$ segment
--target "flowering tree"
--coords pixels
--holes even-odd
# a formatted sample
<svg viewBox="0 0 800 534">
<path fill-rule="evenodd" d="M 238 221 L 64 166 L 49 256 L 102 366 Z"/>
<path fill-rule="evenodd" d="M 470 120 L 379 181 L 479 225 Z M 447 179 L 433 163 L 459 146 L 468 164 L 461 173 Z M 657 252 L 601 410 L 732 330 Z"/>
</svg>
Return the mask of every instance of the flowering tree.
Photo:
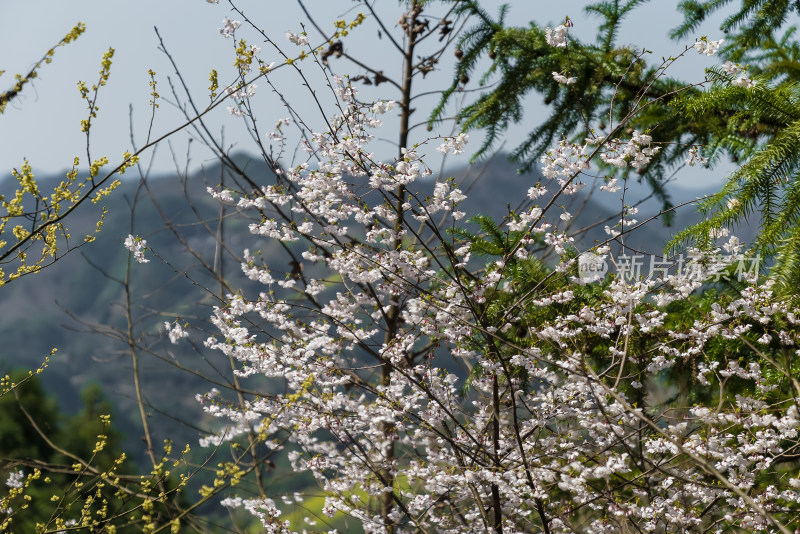
<svg viewBox="0 0 800 534">
<path fill-rule="evenodd" d="M 603 135 L 575 144 L 563 141 L 540 158 L 545 182 L 532 185 L 523 206 L 498 223 L 479 217 L 477 233 L 459 208 L 467 195 L 450 180 L 437 179 L 428 195 L 423 154 L 435 144 L 444 153 L 461 153 L 466 135 L 411 140 L 412 83 L 428 63 L 413 61 L 430 30 L 428 7 L 411 0 L 400 21 L 401 35 L 393 41 L 405 60 L 398 101 L 361 101 L 351 78 L 330 76 L 335 112 L 324 117 L 322 129 L 311 129 L 309 119 L 295 115 L 307 158 L 288 162 L 265 155 L 285 153 L 288 120 L 258 146 L 276 177 L 266 184 L 236 167 L 238 181 L 210 191 L 217 199 L 254 218 L 249 227 L 255 245 L 279 241 L 292 269 L 281 273 L 274 259 L 246 249 L 240 268 L 260 288 L 231 292 L 212 314 L 215 331 L 204 344 L 234 359 L 238 378 L 266 377 L 273 386 L 237 399 L 215 390 L 200 397 L 206 411 L 225 422 L 219 432 L 202 440 L 205 445 L 243 447 L 269 450 L 298 474 L 311 473 L 324 493 L 326 516 L 347 515 L 367 532 L 590 532 L 743 530 L 788 532 L 796 526 L 799 480 L 792 473 L 799 421 L 792 354 L 798 330 L 796 312 L 754 276 L 745 276 L 737 290 L 711 295 L 706 284 L 747 261 L 735 236 L 711 250 L 689 250 L 689 262 L 655 276 L 631 280 L 619 275 L 591 285 L 580 274 L 580 255 L 565 229 L 570 213 L 553 214 L 556 202 L 594 180 L 593 163 L 636 169 L 646 166 L 660 149 L 649 134 L 624 129 L 649 102 L 643 90 L 638 105 Z M 278 76 L 243 39 L 236 46 L 239 81 L 225 92 L 237 102 L 228 111 L 242 116 L 258 140 L 262 139 L 250 103 L 255 94 L 251 78 Z M 282 519 L 285 508 L 261 485 L 257 495 L 230 494 L 221 504 L 250 510 L 269 533 L 326 527 L 309 518 L 302 527 Z M 300 50 L 291 54 L 265 36 L 291 69 L 306 80 L 298 62 L 308 57 L 323 69 L 340 32 L 319 48 L 307 34 L 288 32 L 287 39 Z M 382 114 L 400 107 L 399 155 L 387 161 L 378 160 L 371 147 Z M 608 258 L 611 239 L 641 227 L 627 208 L 608 242 L 594 247 L 593 258 Z M 565 49 L 568 25 L 546 30 L 547 44 Z M 711 56 L 720 43 L 703 38 L 687 48 Z M 695 389 L 671 397 L 680 375 L 689 375 Z M 238 38 L 243 23 L 226 18 L 221 34 Z M 553 250 L 560 259 L 554 267 L 536 259 L 542 250 Z M 176 342 L 188 334 L 181 325 L 169 324 L 169 337 Z M 240 470 L 220 471 L 216 486 L 241 476 Z M 144 242 L 132 240 L 126 244 L 143 260 Z M 610 180 L 602 187 L 611 194 L 618 190 Z"/>
</svg>

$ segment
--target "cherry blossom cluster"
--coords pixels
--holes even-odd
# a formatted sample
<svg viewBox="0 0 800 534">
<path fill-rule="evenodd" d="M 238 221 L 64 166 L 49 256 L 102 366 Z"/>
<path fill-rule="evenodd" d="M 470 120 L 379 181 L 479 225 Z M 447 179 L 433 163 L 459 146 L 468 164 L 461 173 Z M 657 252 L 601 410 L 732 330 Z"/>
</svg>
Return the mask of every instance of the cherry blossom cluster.
<svg viewBox="0 0 800 534">
<path fill-rule="evenodd" d="M 230 20 L 229 18 L 225 17 L 222 22 L 223 24 L 222 28 L 218 29 L 219 33 L 225 38 L 229 38 L 233 36 L 237 28 L 241 27 L 241 22 L 236 20 Z"/>
<path fill-rule="evenodd" d="M 25 476 L 24 471 L 20 470 L 15 472 L 10 472 L 8 477 L 5 483 L 7 487 L 12 488 L 18 489 L 24 487 L 24 480 Z"/>
<path fill-rule="evenodd" d="M 552 72 L 553 79 L 559 83 L 567 85 L 571 85 L 577 82 L 577 78 L 573 77 L 568 77 L 558 72 Z"/>
<path fill-rule="evenodd" d="M 553 148 L 541 156 L 540 160 L 542 164 L 541 171 L 544 177 L 550 179 L 556 178 L 559 183 L 562 187 L 566 187 L 568 182 L 590 167 L 589 156 L 590 151 L 587 145 L 580 145 L 561 141 L 558 146 Z M 568 194 L 576 192 L 581 188 L 573 187 L 564 192 Z"/>
<path fill-rule="evenodd" d="M 545 30 L 545 39 L 549 46 L 560 48 L 566 48 L 568 40 L 568 28 L 564 23 L 553 28 L 547 27 Z"/>
<path fill-rule="evenodd" d="M 629 167 L 639 169 L 646 167 L 655 155 L 660 151 L 660 147 L 652 146 L 652 137 L 634 130 L 629 141 L 623 144 L 620 140 L 614 139 L 608 140 L 606 146 L 606 150 L 600 153 L 600 159 L 607 164 L 622 168 Z"/>
<path fill-rule="evenodd" d="M 308 44 L 308 37 L 304 34 L 297 34 L 288 30 L 286 33 L 286 38 L 291 42 L 296 45 L 300 46 L 304 46 Z"/>
<path fill-rule="evenodd" d="M 137 236 L 129 235 L 124 241 L 124 246 L 128 251 L 133 253 L 134 257 L 138 263 L 147 263 L 151 261 L 144 256 L 144 252 L 147 248 L 147 241 Z"/>
<path fill-rule="evenodd" d="M 708 163 L 708 158 L 702 156 L 701 152 L 699 147 L 693 146 L 695 147 L 690 148 L 686 162 L 689 166 L 700 165 L 704 165 Z"/>
<path fill-rule="evenodd" d="M 703 55 L 710 56 L 715 55 L 719 50 L 725 39 L 721 39 L 716 41 L 708 40 L 705 36 L 695 42 L 693 46 L 698 53 Z"/>
<path fill-rule="evenodd" d="M 729 61 L 727 61 L 722 67 L 725 72 L 736 77 L 732 82 L 732 84 L 747 89 L 754 87 L 757 83 L 746 76 L 746 67 L 743 67 L 739 64 L 735 64 Z"/>
<path fill-rule="evenodd" d="M 171 343 L 176 344 L 182 339 L 188 337 L 189 335 L 180 324 L 177 323 L 163 322 L 164 328 L 167 333 Z"/>
<path fill-rule="evenodd" d="M 463 153 L 463 147 L 467 144 L 469 137 L 466 133 L 459 133 L 456 137 L 448 138 L 437 148 L 438 151 L 446 154 L 451 152 L 456 155 Z"/>
</svg>

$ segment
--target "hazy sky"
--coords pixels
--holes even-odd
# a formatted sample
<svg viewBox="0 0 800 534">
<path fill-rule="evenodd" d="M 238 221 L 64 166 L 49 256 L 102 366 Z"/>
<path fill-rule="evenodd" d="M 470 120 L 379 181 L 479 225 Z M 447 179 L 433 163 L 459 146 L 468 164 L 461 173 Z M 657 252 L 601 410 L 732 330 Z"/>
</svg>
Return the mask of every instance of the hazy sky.
<svg viewBox="0 0 800 534">
<path fill-rule="evenodd" d="M 208 77 L 212 67 L 220 71 L 220 82 L 233 81 L 233 40 L 223 38 L 217 31 L 224 17 L 238 18 L 224 0 L 214 5 L 201 0 L 114 2 L 105 0 L 33 0 L 25 2 L 5 2 L 0 20 L 0 70 L 7 71 L 0 79 L 2 90 L 12 86 L 14 73 L 24 73 L 78 21 L 86 23 L 86 33 L 73 43 L 57 50 L 53 63 L 41 69 L 39 78 L 1 115 L 0 176 L 28 159 L 39 174 L 65 170 L 76 155 L 86 164 L 86 139 L 79 129 L 87 110 L 76 89 L 77 80 L 95 83 L 103 53 L 110 47 L 116 48 L 109 84 L 100 91 L 98 116 L 91 137 L 91 158 L 107 155 L 112 162 L 119 161 L 122 152 L 131 148 L 129 117 L 133 119 L 134 138 L 140 147 L 145 141 L 150 117 L 147 69 L 157 71 L 158 91 L 164 99 L 154 118 L 154 138 L 182 124 L 181 115 L 165 100 L 173 100 L 167 78 L 177 82 L 165 55 L 159 51 L 154 26 L 158 28 L 200 108 L 208 102 Z M 653 49 L 653 59 L 679 53 L 683 44 L 668 41 L 666 33 L 680 21 L 672 2 L 658 0 L 644 6 L 624 23 L 620 42 Z M 588 18 L 581 12 L 586 1 L 511 0 L 509 21 L 521 25 L 532 19 L 542 24 L 557 24 L 568 14 L 575 22 L 574 35 L 589 41 L 596 31 L 597 18 Z M 284 37 L 286 30 L 299 31 L 305 17 L 295 0 L 247 2 L 236 4 L 284 50 L 298 52 Z M 401 69 L 385 39 L 378 39 L 375 21 L 368 21 L 343 42 L 348 52 L 391 73 Z M 226 146 L 249 151 L 254 146 L 242 124 L 221 106 L 209 116 L 209 124 L 224 134 Z M 357 13 L 351 0 L 304 0 L 314 17 L 327 31 L 335 18 L 353 19 Z M 312 122 L 319 119 L 300 80 L 286 69 L 273 73 L 272 80 Z M 262 128 L 269 129 L 275 121 L 287 115 L 276 95 L 261 81 L 254 102 Z M 672 73 L 685 79 L 701 79 L 704 69 L 718 60 L 691 53 Z M 509 131 L 510 145 L 542 117 L 544 109 L 533 96 L 523 124 Z M 376 0 L 376 8 L 394 30 L 400 11 L 396 0 Z M 237 34 L 262 47 L 261 56 L 266 62 L 280 59 L 258 35 L 243 26 Z M 167 144 L 162 145 L 155 156 L 154 169 L 166 172 L 174 168 Z M 448 83 L 452 65 L 445 65 L 440 74 L 425 81 L 430 91 L 439 90 Z M 185 162 L 188 136 L 180 133 L 171 140 L 182 166 Z M 211 161 L 209 151 L 193 145 L 192 167 Z M 338 59 L 336 70 L 359 74 L 362 69 Z M 367 97 L 398 98 L 385 83 L 379 93 L 369 93 Z M 720 31 L 711 24 L 704 30 L 712 40 L 721 37 Z M 493 0 L 482 2 L 492 14 L 502 2 Z M 318 73 L 310 64 L 303 69 L 319 84 Z M 312 43 L 322 42 L 309 24 L 308 31 Z M 419 102 L 423 112 L 436 98 Z M 390 141 L 397 137 L 389 130 Z"/>
</svg>

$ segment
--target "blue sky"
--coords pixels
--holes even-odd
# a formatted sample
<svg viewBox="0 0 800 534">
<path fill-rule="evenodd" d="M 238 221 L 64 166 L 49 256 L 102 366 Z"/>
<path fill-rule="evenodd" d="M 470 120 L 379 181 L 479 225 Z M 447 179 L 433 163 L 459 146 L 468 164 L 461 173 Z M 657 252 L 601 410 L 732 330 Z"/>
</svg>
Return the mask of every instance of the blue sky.
<svg viewBox="0 0 800 534">
<path fill-rule="evenodd" d="M 158 40 L 153 29 L 156 25 L 199 105 L 208 103 L 209 70 L 218 69 L 221 81 L 232 80 L 232 40 L 223 38 L 217 31 L 224 17 L 238 18 L 223 0 L 217 5 L 198 0 L 111 2 L 101 0 L 35 1 L 6 3 L 0 23 L 0 70 L 7 71 L 0 79 L 3 90 L 13 83 L 13 74 L 25 72 L 78 21 L 86 23 L 87 32 L 75 42 L 58 50 L 53 63 L 44 67 L 35 83 L 1 115 L 3 144 L 0 150 L 0 174 L 5 174 L 28 158 L 37 174 L 59 172 L 67 168 L 76 154 L 86 163 L 86 138 L 80 131 L 80 122 L 87 112 L 75 86 L 79 79 L 91 85 L 97 78 L 101 57 L 110 45 L 116 49 L 110 81 L 100 94 L 98 115 L 91 139 L 91 157 L 108 156 L 113 163 L 130 147 L 130 117 L 137 145 L 144 143 L 150 119 L 148 69 L 156 71 L 161 96 L 172 101 L 167 76 L 174 74 L 165 55 L 158 50 Z M 680 19 L 672 2 L 652 1 L 626 20 L 619 42 L 653 50 L 653 58 L 678 54 L 683 44 L 670 41 L 665 35 Z M 573 34 L 586 41 L 593 37 L 598 21 L 581 13 L 586 1 L 511 0 L 509 20 L 521 25 L 532 19 L 542 24 L 556 24 L 568 14 L 575 23 Z M 256 2 L 251 0 L 236 5 L 284 49 L 293 50 L 284 35 L 286 30 L 299 31 L 305 18 L 296 1 Z M 399 63 L 385 60 L 391 53 L 386 39 L 377 39 L 376 25 L 370 20 L 345 40 L 345 48 L 371 66 L 385 64 L 386 72 L 398 71 Z M 229 148 L 247 150 L 254 146 L 240 121 L 226 113 L 223 105 L 208 117 Z M 318 22 L 327 29 L 335 18 L 353 19 L 356 14 L 351 0 L 304 0 Z M 273 74 L 278 89 L 292 97 L 297 110 L 315 119 L 313 103 L 297 78 L 287 77 L 288 71 Z M 260 123 L 265 128 L 287 115 L 276 96 L 261 82 L 256 97 Z M 701 79 L 704 69 L 718 60 L 690 53 L 672 73 L 688 80 Z M 174 107 L 163 101 L 154 119 L 154 137 L 181 125 L 183 119 Z M 544 113 L 544 107 L 532 97 L 524 122 L 507 133 L 510 139 L 524 134 Z M 153 168 L 160 173 L 174 169 L 169 145 L 162 144 L 154 156 Z M 379 0 L 377 9 L 393 28 L 401 10 L 394 0 Z M 243 37 L 263 48 L 261 56 L 268 62 L 279 57 L 251 31 L 241 31 Z M 447 85 L 452 67 L 446 64 L 439 75 L 426 79 L 431 91 Z M 188 137 L 180 134 L 172 138 L 172 148 L 183 166 Z M 211 162 L 210 153 L 194 144 L 190 168 Z M 723 37 L 712 23 L 698 32 L 698 37 L 706 32 L 711 40 Z M 340 60 L 336 67 L 358 75 L 361 70 Z M 493 14 L 501 2 L 495 0 L 483 2 Z M 397 98 L 392 92 L 366 94 L 370 97 Z M 308 25 L 312 44 L 321 40 Z M 311 73 L 313 83 L 323 82 Z M 434 101 L 430 99 L 419 107 L 423 108 Z M 681 182 L 698 183 L 686 177 Z"/>
</svg>

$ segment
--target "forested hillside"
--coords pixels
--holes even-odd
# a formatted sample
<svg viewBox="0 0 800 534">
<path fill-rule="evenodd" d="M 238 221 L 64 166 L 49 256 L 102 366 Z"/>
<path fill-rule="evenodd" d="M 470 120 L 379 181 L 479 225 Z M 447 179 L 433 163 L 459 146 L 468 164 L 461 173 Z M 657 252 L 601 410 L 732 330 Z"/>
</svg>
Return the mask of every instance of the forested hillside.
<svg viewBox="0 0 800 534">
<path fill-rule="evenodd" d="M 126 324 L 123 287 L 117 281 L 125 279 L 128 257 L 122 243 L 133 227 L 160 256 L 179 259 L 170 266 L 154 261 L 131 272 L 137 332 L 156 353 L 167 346 L 170 359 L 166 361 L 152 354 L 143 356 L 142 381 L 158 435 L 194 444 L 201 435 L 196 426 L 200 412 L 194 396 L 214 386 L 213 381 L 222 379 L 215 366 L 228 364 L 200 346 L 170 346 L 162 325 L 179 317 L 193 319 L 193 324 L 207 323 L 206 311 L 216 303 L 217 288 L 212 278 L 195 264 L 196 258 L 186 251 L 184 243 L 213 264 L 220 205 L 207 194 L 206 187 L 216 187 L 220 180 L 220 165 L 211 165 L 182 179 L 176 175 L 154 176 L 148 180 L 149 193 L 132 177 L 104 203 L 110 213 L 96 242 L 59 261 L 59 269 L 50 269 L 11 284 L 0 295 L 4 308 L 12 310 L 0 324 L 0 335 L 8 341 L 0 351 L 0 373 L 14 368 L 36 368 L 53 347 L 59 349 L 41 378 L 46 390 L 56 396 L 63 410 L 70 413 L 80 408 L 80 391 L 89 384 L 98 384 L 115 405 L 115 426 L 124 432 L 130 450 L 140 449 L 138 416 L 129 355 L 124 335 Z M 508 212 L 508 201 L 525 197 L 527 189 L 543 178 L 535 173 L 521 174 L 500 154 L 488 162 L 451 169 L 450 174 L 470 194 L 464 206 L 470 213 L 482 213 L 501 220 Z M 577 214 L 571 229 L 579 246 L 585 247 L 606 238 L 603 226 L 616 223 L 621 203 L 617 197 L 593 193 L 571 197 L 565 207 Z M 680 209 L 676 226 L 666 227 L 660 218 L 647 224 L 647 232 L 634 232 L 626 242 L 633 250 L 659 255 L 675 228 L 699 220 L 693 205 Z M 627 203 L 642 205 L 642 216 L 656 215 L 661 206 L 646 186 L 632 180 Z M 234 252 L 249 247 L 240 230 L 246 222 L 232 210 L 228 215 L 225 246 Z M 96 224 L 88 210 L 74 218 L 74 234 L 89 230 Z M 245 284 L 239 265 L 226 255 L 226 275 L 239 284 Z M 675 187 L 670 189 L 676 203 L 692 200 L 702 193 Z M 256 174 L 270 171 L 259 168 L 257 160 L 239 156 L 236 161 Z M 163 214 L 181 239 L 169 228 Z M 269 246 L 261 251 L 268 256 Z"/>
</svg>

